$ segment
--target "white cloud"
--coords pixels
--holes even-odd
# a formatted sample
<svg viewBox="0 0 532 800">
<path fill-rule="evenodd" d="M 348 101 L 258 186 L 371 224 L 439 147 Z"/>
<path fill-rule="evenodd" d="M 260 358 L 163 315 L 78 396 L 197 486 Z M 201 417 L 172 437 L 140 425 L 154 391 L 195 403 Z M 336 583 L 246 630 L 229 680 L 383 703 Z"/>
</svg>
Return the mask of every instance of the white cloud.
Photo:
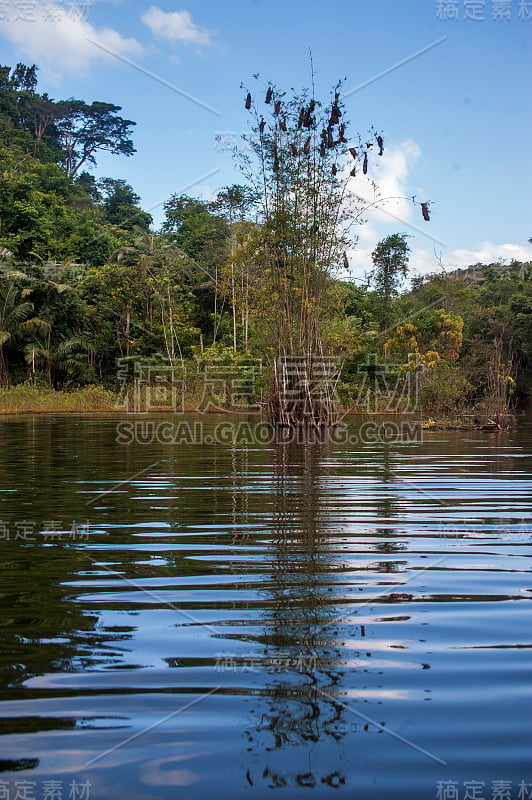
<svg viewBox="0 0 532 800">
<path fill-rule="evenodd" d="M 348 252 L 351 274 L 355 279 L 362 280 L 372 267 L 371 253 L 380 239 L 391 232 L 404 232 L 408 233 L 411 225 L 417 226 L 418 218 L 414 219 L 413 211 L 419 213 L 419 207 L 413 205 L 409 198 L 413 193 L 408 184 L 411 170 L 421 155 L 421 151 L 415 140 L 409 139 L 398 144 L 386 147 L 382 157 L 373 156 L 366 176 L 359 170 L 357 176 L 349 181 L 349 191 L 363 199 L 367 209 L 362 215 L 365 223 L 350 230 L 352 234 L 358 235 L 357 246 Z"/>
<path fill-rule="evenodd" d="M 479 263 L 485 264 L 496 263 L 500 260 L 504 263 L 508 263 L 513 260 L 524 262 L 532 261 L 532 245 L 525 243 L 510 243 L 496 244 L 489 241 L 485 241 L 470 249 L 455 249 L 450 252 L 436 244 L 432 248 L 412 247 L 409 263 L 410 272 L 412 276 L 438 273 L 443 271 L 450 272 L 458 268 L 464 268 Z M 380 239 L 387 234 L 379 232 L 377 228 L 368 223 L 359 228 L 359 240 L 357 246 L 348 253 L 351 275 L 360 282 L 372 267 L 371 253 Z"/>
<path fill-rule="evenodd" d="M 32 5 L 31 14 L 17 18 L 14 14 L 8 19 L 0 21 L 0 33 L 21 51 L 31 62 L 35 62 L 57 77 L 65 70 L 78 74 L 86 74 L 91 62 L 111 58 L 107 51 L 123 56 L 140 54 L 144 48 L 133 38 L 125 39 L 113 28 L 96 28 L 80 14 L 63 6 L 53 3 L 43 3 L 36 0 Z"/>
<path fill-rule="evenodd" d="M 513 260 L 524 262 L 532 261 L 532 244 L 522 243 L 515 244 L 511 243 L 497 244 L 486 241 L 481 243 L 474 249 L 456 249 L 450 252 L 434 253 L 421 248 L 415 248 L 411 255 L 410 264 L 413 274 L 421 275 L 443 271 L 449 272 L 459 268 L 463 268 L 479 263 L 485 264 L 496 263 L 500 260 L 504 263 L 508 263 Z"/>
<path fill-rule="evenodd" d="M 373 156 L 367 176 L 359 174 L 349 182 L 349 190 L 371 203 L 376 197 L 371 178 L 377 183 L 379 201 L 364 214 L 365 223 L 351 230 L 353 234 L 358 234 L 358 244 L 348 254 L 351 275 L 355 280 L 363 281 L 365 276 L 372 268 L 371 252 L 383 237 L 393 232 L 404 232 L 416 238 L 411 240 L 410 270 L 412 275 L 423 275 L 444 271 L 448 272 L 478 263 L 490 264 L 501 260 L 507 264 L 513 259 L 526 262 L 532 260 L 532 245 L 525 242 L 496 244 L 489 241 L 482 242 L 472 248 L 448 250 L 443 242 L 438 240 L 438 232 L 433 229 L 427 231 L 418 205 L 414 205 L 409 198 L 415 195 L 418 202 L 426 199 L 421 189 L 413 190 L 409 184 L 411 170 L 422 154 L 415 141 L 409 139 L 396 146 L 387 147 L 382 158 Z"/>
<path fill-rule="evenodd" d="M 508 262 L 512 260 L 523 261 L 528 261 L 532 259 L 532 245 L 528 244 L 512 244 L 510 243 L 498 245 L 487 241 L 480 244 L 477 249 L 457 249 L 453 251 L 448 258 L 449 264 L 458 267 L 466 266 L 478 263 L 483 263 L 485 264 L 494 263 L 501 259 Z"/>
<path fill-rule="evenodd" d="M 386 148 L 382 157 L 373 156 L 366 177 L 360 169 L 357 176 L 349 181 L 349 190 L 370 202 L 375 199 L 373 181 L 378 187 L 379 203 L 368 211 L 367 218 L 371 221 L 390 222 L 390 216 L 387 211 L 401 218 L 406 222 L 410 221 L 412 216 L 413 204 L 408 198 L 412 193 L 408 186 L 408 180 L 412 169 L 421 154 L 421 150 L 414 140 L 408 139 L 395 146 L 391 146 Z"/>
<path fill-rule="evenodd" d="M 174 42 L 182 42 L 204 46 L 212 46 L 212 41 L 208 31 L 197 26 L 193 21 L 190 13 L 186 10 L 171 12 L 164 12 L 159 8 L 152 5 L 141 17 L 141 21 L 150 29 L 154 36 Z"/>
</svg>

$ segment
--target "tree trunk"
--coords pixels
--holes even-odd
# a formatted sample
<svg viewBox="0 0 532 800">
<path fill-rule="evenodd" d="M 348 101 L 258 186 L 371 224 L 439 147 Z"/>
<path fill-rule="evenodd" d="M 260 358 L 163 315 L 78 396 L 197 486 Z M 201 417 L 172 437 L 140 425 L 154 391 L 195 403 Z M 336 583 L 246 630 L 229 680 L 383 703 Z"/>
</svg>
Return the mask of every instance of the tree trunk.
<svg viewBox="0 0 532 800">
<path fill-rule="evenodd" d="M 0 386 L 7 386 L 9 383 L 9 378 L 5 356 L 4 351 L 3 345 L 0 345 Z"/>
<path fill-rule="evenodd" d="M 130 344 L 129 337 L 131 317 L 130 310 L 128 307 L 126 313 L 125 327 L 124 331 L 126 342 L 126 357 L 129 357 L 130 353 Z"/>
</svg>

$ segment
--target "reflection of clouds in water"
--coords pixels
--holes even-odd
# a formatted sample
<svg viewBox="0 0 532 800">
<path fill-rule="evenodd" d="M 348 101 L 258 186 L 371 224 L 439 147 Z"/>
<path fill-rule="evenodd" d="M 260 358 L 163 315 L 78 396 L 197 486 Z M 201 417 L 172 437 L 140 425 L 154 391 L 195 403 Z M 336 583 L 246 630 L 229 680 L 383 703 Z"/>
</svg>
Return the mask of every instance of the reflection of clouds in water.
<svg viewBox="0 0 532 800">
<path fill-rule="evenodd" d="M 142 783 L 151 786 L 190 786 L 199 780 L 200 775 L 189 770 L 178 768 L 179 762 L 190 760 L 191 754 L 187 753 L 186 755 L 180 756 L 175 756 L 148 761 L 142 766 L 141 779 Z M 196 753 L 196 757 L 202 756 L 202 753 Z"/>
</svg>

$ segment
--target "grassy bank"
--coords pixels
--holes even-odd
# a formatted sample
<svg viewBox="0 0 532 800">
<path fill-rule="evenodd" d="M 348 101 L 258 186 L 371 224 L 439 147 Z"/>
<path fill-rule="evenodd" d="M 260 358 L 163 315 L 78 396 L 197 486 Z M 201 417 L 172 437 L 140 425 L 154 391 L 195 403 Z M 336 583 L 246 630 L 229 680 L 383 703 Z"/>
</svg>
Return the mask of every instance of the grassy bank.
<svg viewBox="0 0 532 800">
<path fill-rule="evenodd" d="M 22 384 L 0 389 L 0 414 L 29 413 L 51 413 L 56 412 L 67 413 L 117 411 L 121 410 L 116 404 L 116 395 L 99 386 L 90 386 L 68 392 L 64 391 L 56 391 L 52 389 Z"/>
<path fill-rule="evenodd" d="M 20 384 L 0 389 L 0 414 L 39 413 L 87 413 L 118 412 L 127 413 L 158 412 L 176 412 L 169 403 L 166 408 L 162 402 L 156 409 L 144 404 L 139 406 L 133 394 L 119 402 L 116 394 L 101 387 L 93 385 L 70 391 L 57 391 L 48 387 Z M 423 428 L 428 431 L 449 430 L 504 430 L 515 427 L 518 418 L 512 413 L 492 414 L 474 409 L 469 412 L 428 415 L 422 408 L 414 413 L 423 420 Z M 201 395 L 193 388 L 188 393 L 180 410 L 189 413 L 200 411 L 204 413 L 231 411 L 222 398 L 216 398 L 217 402 L 205 408 L 202 404 Z M 350 409 L 345 416 L 367 415 L 368 411 L 362 410 Z M 250 405 L 247 412 L 260 410 L 258 405 Z M 378 416 L 389 416 L 390 412 L 373 412 Z M 232 410 L 242 412 L 247 409 L 240 407 Z M 403 416 L 405 412 L 397 412 L 395 416 Z"/>
<path fill-rule="evenodd" d="M 133 413 L 175 413 L 176 411 L 190 413 L 198 412 L 205 413 L 258 411 L 258 405 L 241 406 L 230 409 L 225 398 L 213 395 L 206 404 L 200 388 L 193 384 L 187 391 L 181 403 L 177 406 L 172 406 L 172 397 L 165 393 L 163 397 L 159 396 L 156 389 L 152 397 L 138 394 L 132 389 L 119 399 L 116 393 L 99 386 L 92 385 L 69 391 L 61 391 L 41 386 L 34 386 L 26 383 L 0 389 L 0 414 L 35 413 L 87 413 L 110 412 Z"/>
</svg>

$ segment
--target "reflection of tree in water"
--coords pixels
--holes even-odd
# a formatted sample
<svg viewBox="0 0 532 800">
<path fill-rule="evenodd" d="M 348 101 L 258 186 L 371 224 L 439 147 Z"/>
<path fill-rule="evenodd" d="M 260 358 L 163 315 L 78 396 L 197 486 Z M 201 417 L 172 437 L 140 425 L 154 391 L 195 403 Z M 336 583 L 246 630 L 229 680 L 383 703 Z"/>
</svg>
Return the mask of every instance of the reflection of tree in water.
<svg viewBox="0 0 532 800">
<path fill-rule="evenodd" d="M 386 487 L 395 482 L 397 477 L 392 458 L 391 449 L 389 443 L 383 443 L 380 455 L 379 466 L 376 476 L 382 485 L 380 496 L 375 498 L 376 515 L 386 521 L 399 518 L 402 510 L 393 488 L 386 492 Z M 387 527 L 376 527 L 377 538 L 375 542 L 375 551 L 385 554 L 392 554 L 406 549 L 406 542 L 395 541 L 400 532 L 400 528 Z M 396 561 L 381 561 L 376 569 L 383 572 L 399 572 L 399 565 Z"/>
<path fill-rule="evenodd" d="M 321 479 L 323 458 L 328 454 L 326 444 L 280 444 L 274 449 L 274 508 L 272 522 L 274 551 L 271 578 L 267 591 L 270 596 L 271 611 L 267 614 L 264 632 L 264 663 L 271 676 L 266 688 L 267 708 L 260 710 L 260 720 L 254 729 L 248 730 L 248 751 L 253 754 L 253 765 L 247 772 L 247 781 L 254 786 L 264 784 L 270 788 L 293 786 L 311 787 L 325 784 L 338 787 L 346 782 L 340 768 L 331 772 L 331 766 L 338 762 L 340 741 L 348 730 L 342 717 L 345 708 L 332 698 L 343 675 L 341 668 L 341 644 L 338 639 L 337 612 L 333 604 L 332 562 L 327 532 L 328 506 Z"/>
</svg>

